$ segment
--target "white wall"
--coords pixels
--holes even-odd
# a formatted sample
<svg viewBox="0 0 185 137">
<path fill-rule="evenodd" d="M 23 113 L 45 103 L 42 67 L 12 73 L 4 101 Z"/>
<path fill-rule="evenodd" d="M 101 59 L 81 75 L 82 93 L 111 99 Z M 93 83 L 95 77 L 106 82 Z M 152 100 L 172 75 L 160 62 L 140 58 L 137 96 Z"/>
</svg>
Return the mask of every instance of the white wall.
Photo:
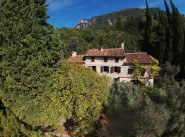
<svg viewBox="0 0 185 137">
<path fill-rule="evenodd" d="M 122 65 L 124 64 L 125 60 L 125 58 L 119 58 L 119 62 L 115 62 L 115 58 L 113 57 L 109 57 L 107 61 L 108 62 L 104 62 L 104 58 L 102 57 L 96 57 L 94 58 L 94 62 L 91 62 L 91 57 L 86 57 L 85 63 L 85 67 L 97 66 L 96 67 L 96 72 L 102 75 L 107 75 L 108 77 L 117 78 L 121 76 L 123 71 L 123 67 Z M 117 72 L 111 73 L 110 71 L 111 67 L 115 67 L 115 66 L 117 67 L 121 67 L 121 73 L 115 73 Z M 109 68 L 109 73 L 103 72 L 102 74 L 101 71 L 101 67 L 103 66 L 108 66 Z"/>
<path fill-rule="evenodd" d="M 89 66 L 94 66 L 98 65 L 105 66 L 122 66 L 125 61 L 125 58 L 121 58 L 120 57 L 119 62 L 115 62 L 115 58 L 113 57 L 109 57 L 107 62 L 104 62 L 104 58 L 102 57 L 95 57 L 95 62 L 91 62 L 91 57 L 86 57 L 85 64 Z"/>
<path fill-rule="evenodd" d="M 94 57 L 94 62 L 91 62 L 91 57 L 86 57 L 84 65 L 85 67 L 89 67 L 96 66 L 96 72 L 100 74 L 101 75 L 105 75 L 112 78 L 119 78 L 119 81 L 123 81 L 128 82 L 132 80 L 132 78 L 133 74 L 128 74 L 128 69 L 132 69 L 133 68 L 132 65 L 126 65 L 123 63 L 127 60 L 125 58 L 121 58 L 120 57 L 119 62 L 115 62 L 115 58 L 113 57 L 109 57 L 107 61 L 108 62 L 104 62 L 104 58 L 102 57 Z M 153 78 L 149 79 L 147 78 L 149 75 L 149 69 L 148 71 L 147 66 L 143 66 L 146 70 L 144 75 L 140 80 L 146 83 L 146 86 L 153 86 Z M 115 73 L 117 72 L 111 73 L 111 67 L 116 67 L 114 66 L 119 67 L 121 67 L 121 73 Z M 101 67 L 103 66 L 108 66 L 109 68 L 109 73 L 103 72 L 102 74 L 101 71 Z"/>
</svg>

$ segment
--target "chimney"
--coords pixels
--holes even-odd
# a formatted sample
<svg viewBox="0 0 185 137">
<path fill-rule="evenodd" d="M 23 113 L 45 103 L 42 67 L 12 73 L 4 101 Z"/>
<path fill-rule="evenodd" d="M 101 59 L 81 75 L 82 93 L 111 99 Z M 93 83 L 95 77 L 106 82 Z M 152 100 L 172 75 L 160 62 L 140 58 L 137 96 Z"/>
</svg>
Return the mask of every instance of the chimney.
<svg viewBox="0 0 185 137">
<path fill-rule="evenodd" d="M 101 46 L 100 51 L 103 52 L 103 48 Z"/>
<path fill-rule="evenodd" d="M 73 51 L 72 53 L 72 57 L 76 57 L 77 56 L 77 52 Z"/>
<path fill-rule="evenodd" d="M 124 43 L 121 43 L 121 49 L 122 47 L 124 51 L 124 46 L 125 48 Z"/>
</svg>

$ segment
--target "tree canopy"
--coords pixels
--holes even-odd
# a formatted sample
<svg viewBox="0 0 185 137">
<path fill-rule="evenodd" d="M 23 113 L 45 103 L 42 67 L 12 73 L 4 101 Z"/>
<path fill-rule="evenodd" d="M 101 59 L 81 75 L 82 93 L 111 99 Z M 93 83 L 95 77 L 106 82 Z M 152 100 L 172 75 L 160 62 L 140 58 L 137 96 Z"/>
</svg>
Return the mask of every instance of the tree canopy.
<svg viewBox="0 0 185 137">
<path fill-rule="evenodd" d="M 0 3 L 0 36 L 1 40 L 0 47 L 0 56 L 1 60 L 0 65 L 0 124 L 1 136 L 38 136 L 62 134 L 66 130 L 72 131 L 74 135 L 86 134 L 92 131 L 94 123 L 98 120 L 101 114 L 103 106 L 107 104 L 108 92 L 109 87 L 106 78 L 102 78 L 88 69 L 83 68 L 79 66 L 69 65 L 63 62 L 62 69 L 59 62 L 63 59 L 65 48 L 65 46 L 59 30 L 55 29 L 50 25 L 46 23 L 47 15 L 47 5 L 45 0 L 20 0 L 16 1 L 10 0 L 2 0 Z M 74 121 L 75 125 L 71 127 L 74 129 L 68 129 L 66 125 L 70 119 Z M 67 84 L 67 88 L 64 84 Z"/>
<path fill-rule="evenodd" d="M 136 16 L 128 17 L 121 15 L 116 22 L 111 22 L 112 26 L 99 28 L 94 27 L 86 30 L 82 30 L 70 28 L 61 28 L 57 29 L 46 22 L 47 18 L 47 5 L 46 0 L 1 0 L 0 3 L 0 136 L 62 136 L 65 132 L 72 136 L 83 136 L 98 133 L 97 129 L 102 126 L 100 122 L 102 117 L 108 123 L 108 127 L 99 132 L 107 132 L 106 137 L 113 136 L 185 136 L 184 121 L 185 117 L 184 113 L 185 85 L 181 78 L 185 77 L 179 75 L 184 74 L 185 32 L 184 26 L 185 20 L 172 1 L 170 3 L 172 8 L 171 12 L 165 0 L 166 12 L 157 9 L 154 15 L 147 2 L 146 5 L 146 14 L 141 14 Z M 117 83 L 113 84 L 111 90 L 109 88 L 111 83 L 107 77 L 103 77 L 97 74 L 92 69 L 74 64 L 69 64 L 63 60 L 69 56 L 71 51 L 75 50 L 80 53 L 84 53 L 88 48 L 115 48 L 120 47 L 121 41 L 126 43 L 125 52 L 145 51 L 159 60 L 159 62 L 153 58 L 155 64 L 149 67 L 151 70 L 151 76 L 156 76 L 160 69 L 159 78 L 158 76 L 156 87 L 150 88 L 132 85 L 131 83 Z M 135 77 L 137 80 L 143 69 L 140 64 L 135 64 L 136 70 Z M 161 65 L 162 71 L 158 66 Z M 178 77 L 178 81 L 174 80 Z"/>
</svg>

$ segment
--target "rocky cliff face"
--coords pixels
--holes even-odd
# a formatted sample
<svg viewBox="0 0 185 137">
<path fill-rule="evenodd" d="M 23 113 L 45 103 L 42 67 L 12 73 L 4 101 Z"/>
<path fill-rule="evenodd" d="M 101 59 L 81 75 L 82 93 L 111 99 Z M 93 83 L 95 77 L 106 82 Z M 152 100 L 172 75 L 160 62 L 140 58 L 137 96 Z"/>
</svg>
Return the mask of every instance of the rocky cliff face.
<svg viewBox="0 0 185 137">
<path fill-rule="evenodd" d="M 84 29 L 86 29 L 90 27 L 95 26 L 100 23 L 98 22 L 99 18 L 98 17 L 94 17 L 90 19 L 81 19 L 78 24 L 77 24 L 75 28 Z M 106 25 L 110 25 L 110 26 L 114 24 L 116 21 L 116 19 L 112 21 L 109 19 L 107 19 L 106 22 L 105 26 Z"/>
<path fill-rule="evenodd" d="M 75 28 L 84 29 L 86 29 L 94 25 L 95 23 L 96 25 L 96 17 L 94 17 L 90 19 L 81 19 L 78 24 L 77 24 Z"/>
<path fill-rule="evenodd" d="M 129 8 L 131 9 L 126 9 L 118 11 L 116 11 L 106 14 L 98 16 L 93 17 L 90 19 L 81 19 L 78 24 L 77 24 L 75 28 L 84 29 L 86 29 L 90 27 L 101 27 L 99 28 L 103 27 L 110 26 L 114 24 L 119 16 L 122 16 L 126 19 L 124 20 L 128 20 L 132 17 L 141 16 L 139 15 L 144 15 L 145 13 L 145 9 L 133 8 Z M 151 8 L 150 10 L 153 16 L 156 12 L 158 12 L 158 9 L 156 8 Z"/>
</svg>

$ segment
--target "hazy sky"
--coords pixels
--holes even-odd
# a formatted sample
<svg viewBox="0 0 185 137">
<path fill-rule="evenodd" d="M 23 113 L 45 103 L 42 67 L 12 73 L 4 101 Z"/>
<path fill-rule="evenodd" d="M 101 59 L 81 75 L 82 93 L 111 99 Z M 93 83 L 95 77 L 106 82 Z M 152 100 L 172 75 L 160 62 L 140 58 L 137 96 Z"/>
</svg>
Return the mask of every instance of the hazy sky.
<svg viewBox="0 0 185 137">
<path fill-rule="evenodd" d="M 48 22 L 56 27 L 73 27 L 78 23 L 80 19 L 89 19 L 94 16 L 100 15 L 111 12 L 128 8 L 145 8 L 145 4 L 146 0 L 47 0 L 49 5 L 48 10 L 49 17 Z M 164 7 L 163 0 L 148 0 L 148 3 L 150 7 L 159 7 L 163 9 L 164 9 Z M 181 13 L 185 14 L 185 0 L 173 0 L 174 3 L 178 8 Z M 165 1 L 169 2 L 169 0 Z"/>
</svg>

